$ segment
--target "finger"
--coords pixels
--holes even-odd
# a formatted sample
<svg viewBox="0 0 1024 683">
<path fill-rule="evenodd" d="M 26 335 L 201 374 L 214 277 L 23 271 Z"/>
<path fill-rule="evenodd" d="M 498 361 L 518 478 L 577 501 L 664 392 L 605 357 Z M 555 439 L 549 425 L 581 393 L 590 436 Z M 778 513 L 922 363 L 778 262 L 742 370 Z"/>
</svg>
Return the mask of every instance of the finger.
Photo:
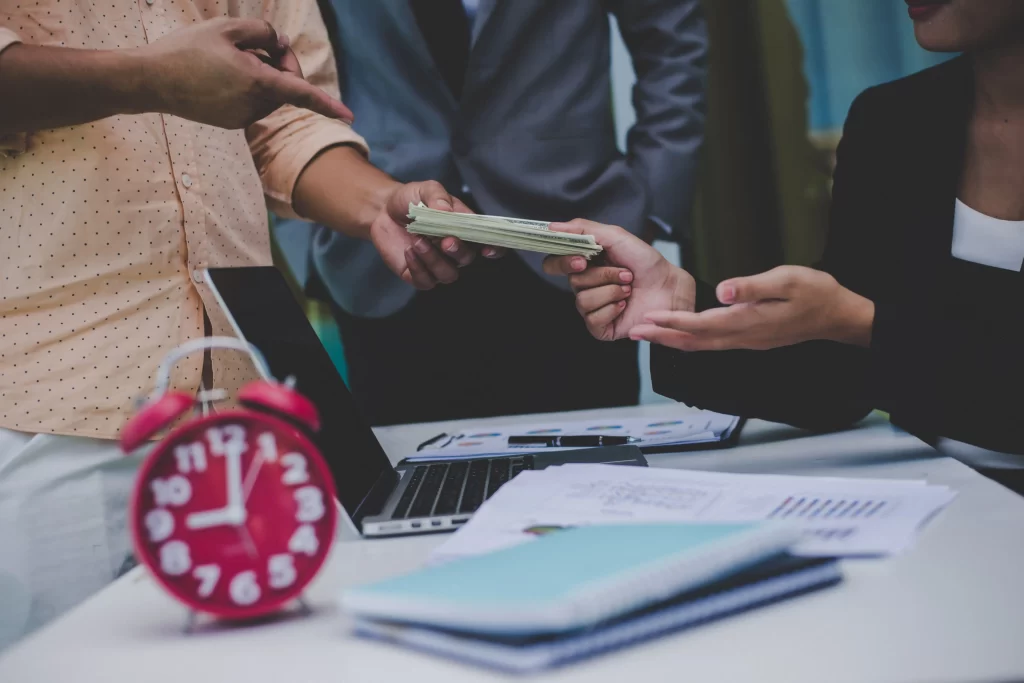
<svg viewBox="0 0 1024 683">
<path fill-rule="evenodd" d="M 458 280 L 458 273 L 454 264 L 440 252 L 436 246 L 428 240 L 422 238 L 415 241 L 413 247 L 414 252 L 420 261 L 434 278 L 441 283 L 449 284 Z"/>
<path fill-rule="evenodd" d="M 260 70 L 260 83 L 271 95 L 274 100 L 282 104 L 290 104 L 294 106 L 309 110 L 327 117 L 341 120 L 351 124 L 354 119 L 353 113 L 341 102 L 329 96 L 325 92 L 292 74 L 285 73 L 266 67 Z"/>
<path fill-rule="evenodd" d="M 577 310 L 585 316 L 608 305 L 623 301 L 628 298 L 632 290 L 631 286 L 613 284 L 582 291 L 576 297 Z"/>
<path fill-rule="evenodd" d="M 715 290 L 719 301 L 725 304 L 748 303 L 771 299 L 783 299 L 788 297 L 795 279 L 795 274 L 791 268 L 781 267 L 757 275 L 732 279 L 721 282 Z"/>
<path fill-rule="evenodd" d="M 633 327 L 629 332 L 630 339 L 637 341 L 645 341 L 684 351 L 695 351 L 697 340 L 694 336 L 684 332 L 659 327 L 655 325 L 645 324 Z"/>
<path fill-rule="evenodd" d="M 274 65 L 278 69 L 283 72 L 291 74 L 305 81 L 302 69 L 297 57 L 292 49 L 286 45 L 278 56 Z"/>
<path fill-rule="evenodd" d="M 571 221 L 562 223 L 557 222 L 549 224 L 549 229 L 556 231 L 578 234 L 585 234 L 594 236 L 599 244 L 611 250 L 624 241 L 633 240 L 643 241 L 621 227 L 603 224 L 578 218 Z"/>
<path fill-rule="evenodd" d="M 472 263 L 476 256 L 476 250 L 463 242 L 457 238 L 451 236 L 443 238 L 440 242 L 440 247 L 446 256 L 457 263 L 458 267 L 464 267 Z"/>
<path fill-rule="evenodd" d="M 577 274 L 569 275 L 569 285 L 575 292 L 605 285 L 626 285 L 633 282 L 633 273 L 627 269 L 615 267 L 603 266 L 605 267 L 592 267 Z"/>
<path fill-rule="evenodd" d="M 408 247 L 405 251 L 406 260 L 411 281 L 410 283 L 419 290 L 428 290 L 432 289 L 436 286 L 437 282 L 423 262 L 419 258 L 413 247 Z"/>
<path fill-rule="evenodd" d="M 418 184 L 415 188 L 415 192 L 418 196 L 418 200 L 422 202 L 428 207 L 444 211 L 454 211 L 454 202 L 452 197 L 442 185 L 435 181 L 426 181 Z"/>
<path fill-rule="evenodd" d="M 264 20 L 252 19 L 235 19 L 224 23 L 223 34 L 239 48 L 244 50 L 261 49 L 273 54 L 279 53 L 281 49 L 280 41 L 276 30 L 270 23 Z"/>
<path fill-rule="evenodd" d="M 558 276 L 564 276 L 583 271 L 587 268 L 587 263 L 586 259 L 580 256 L 549 256 L 544 259 L 543 264 L 543 269 L 546 274 Z"/>
<path fill-rule="evenodd" d="M 604 338 L 604 333 L 606 329 L 620 317 L 624 310 L 626 305 L 625 301 L 613 302 L 584 316 L 585 322 L 588 328 L 595 337 Z"/>
<path fill-rule="evenodd" d="M 698 313 L 679 311 L 654 311 L 647 313 L 644 317 L 645 321 L 659 326 L 673 329 L 695 335 L 714 336 L 732 335 L 739 331 L 749 328 L 752 324 L 750 307 L 745 306 L 735 306 L 727 308 L 718 308 Z"/>
</svg>

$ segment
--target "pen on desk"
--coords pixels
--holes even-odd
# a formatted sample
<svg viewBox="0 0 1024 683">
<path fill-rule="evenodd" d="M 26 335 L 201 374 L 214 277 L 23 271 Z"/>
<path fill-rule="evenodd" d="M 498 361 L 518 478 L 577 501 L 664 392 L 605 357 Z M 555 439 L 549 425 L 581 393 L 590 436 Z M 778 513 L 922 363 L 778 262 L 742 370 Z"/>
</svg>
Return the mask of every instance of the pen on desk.
<svg viewBox="0 0 1024 683">
<path fill-rule="evenodd" d="M 508 436 L 508 445 L 512 447 L 584 447 L 617 446 L 640 442 L 642 439 L 626 436 L 582 435 L 580 436 Z"/>
</svg>

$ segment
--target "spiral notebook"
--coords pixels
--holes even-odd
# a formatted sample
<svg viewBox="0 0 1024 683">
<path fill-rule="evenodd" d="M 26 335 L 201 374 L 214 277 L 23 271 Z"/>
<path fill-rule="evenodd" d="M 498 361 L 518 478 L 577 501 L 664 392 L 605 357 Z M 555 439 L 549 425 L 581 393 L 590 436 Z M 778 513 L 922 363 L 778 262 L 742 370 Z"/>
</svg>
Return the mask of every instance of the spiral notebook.
<svg viewBox="0 0 1024 683">
<path fill-rule="evenodd" d="M 539 528 L 537 540 L 498 551 L 432 566 L 408 575 L 345 591 L 340 599 L 343 608 L 357 617 L 502 636 L 534 636 L 547 633 L 562 633 L 587 627 L 727 577 L 787 550 L 799 539 L 799 532 L 788 524 L 766 522 L 733 524 L 664 524 L 593 526 L 549 532 Z"/>
<path fill-rule="evenodd" d="M 584 629 L 562 633 L 531 636 L 500 636 L 431 628 L 424 626 L 363 619 L 356 619 L 355 631 L 359 636 L 401 645 L 417 650 L 511 673 L 532 673 L 615 651 L 654 638 L 709 623 L 713 621 L 835 585 L 841 582 L 842 576 L 837 560 L 827 558 L 803 558 L 782 554 L 723 579 Z"/>
</svg>

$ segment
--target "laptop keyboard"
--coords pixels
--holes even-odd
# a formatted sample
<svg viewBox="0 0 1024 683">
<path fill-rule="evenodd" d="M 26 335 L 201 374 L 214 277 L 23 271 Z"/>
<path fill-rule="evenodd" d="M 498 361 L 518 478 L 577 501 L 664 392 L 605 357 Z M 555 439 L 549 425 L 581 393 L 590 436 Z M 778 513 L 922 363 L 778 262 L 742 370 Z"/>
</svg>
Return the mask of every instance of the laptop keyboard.
<svg viewBox="0 0 1024 683">
<path fill-rule="evenodd" d="M 522 471 L 533 469 L 533 460 L 531 456 L 473 460 L 415 466 L 412 472 L 407 486 L 392 515 L 392 519 L 472 513 L 505 483 Z"/>
</svg>

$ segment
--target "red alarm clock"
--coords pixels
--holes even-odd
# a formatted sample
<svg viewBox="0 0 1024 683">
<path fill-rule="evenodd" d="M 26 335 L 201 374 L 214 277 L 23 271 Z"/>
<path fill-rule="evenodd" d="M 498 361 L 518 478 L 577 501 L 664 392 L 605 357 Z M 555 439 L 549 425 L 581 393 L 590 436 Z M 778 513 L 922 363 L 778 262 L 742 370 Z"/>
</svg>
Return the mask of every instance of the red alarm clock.
<svg viewBox="0 0 1024 683">
<path fill-rule="evenodd" d="M 323 565 L 334 538 L 337 516 L 334 485 L 328 466 L 307 434 L 320 428 L 317 408 L 288 383 L 265 380 L 243 386 L 237 397 L 243 407 L 196 417 L 175 428 L 154 447 L 141 466 L 131 502 L 130 516 L 136 555 L 168 592 L 193 610 L 229 619 L 256 617 L 278 610 L 299 596 Z M 260 353 L 251 345 L 235 338 L 211 337 L 186 343 L 169 354 L 160 367 L 155 394 L 121 431 L 121 448 L 129 454 L 188 413 L 197 410 L 201 398 L 168 390 L 171 369 L 184 355 L 213 348 L 227 348 L 247 352 L 264 377 L 270 377 Z"/>
</svg>

